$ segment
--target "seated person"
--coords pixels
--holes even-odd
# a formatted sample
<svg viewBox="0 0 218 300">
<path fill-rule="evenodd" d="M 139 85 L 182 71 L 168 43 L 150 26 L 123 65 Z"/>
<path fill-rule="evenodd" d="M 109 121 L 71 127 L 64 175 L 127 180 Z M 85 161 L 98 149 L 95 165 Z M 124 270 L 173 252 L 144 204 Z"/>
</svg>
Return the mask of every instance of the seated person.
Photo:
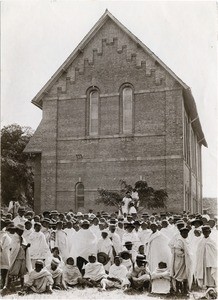
<svg viewBox="0 0 218 300">
<path fill-rule="evenodd" d="M 96 256 L 93 254 L 92 254 L 88 257 L 88 261 L 90 261 L 84 266 L 84 270 L 85 272 L 83 278 L 83 285 L 87 285 L 91 287 L 93 286 L 97 286 L 102 278 L 106 277 L 105 269 L 104 268 L 103 264 L 97 261 L 96 260 Z"/>
<path fill-rule="evenodd" d="M 78 268 L 74 263 L 74 259 L 72 257 L 68 257 L 70 258 L 67 258 L 65 266 L 63 268 L 63 279 L 66 285 L 72 287 L 80 283 L 82 278 L 82 276 Z"/>
<path fill-rule="evenodd" d="M 57 258 L 53 258 L 50 264 L 46 266 L 47 270 L 51 273 L 54 283 L 53 285 L 53 289 L 65 289 L 67 288 L 65 283 L 63 279 L 63 272 L 61 268 L 59 266 L 60 262 Z"/>
<path fill-rule="evenodd" d="M 114 260 L 114 264 L 110 267 L 108 276 L 106 277 L 108 278 L 104 278 L 101 280 L 101 284 L 102 288 L 101 291 L 105 291 L 106 289 L 106 287 L 114 287 L 121 288 L 125 290 L 129 285 L 130 283 L 127 277 L 128 272 L 127 268 L 123 265 L 121 263 L 121 257 L 117 256 L 115 256 Z"/>
<path fill-rule="evenodd" d="M 25 289 L 27 293 L 31 292 L 32 291 L 36 293 L 43 293 L 45 292 L 52 293 L 52 289 L 53 281 L 52 276 L 46 268 L 44 268 L 44 264 L 42 260 L 36 260 L 35 265 L 35 269 L 30 272 L 28 280 L 25 285 Z"/>
<path fill-rule="evenodd" d="M 150 273 L 149 269 L 147 265 L 147 262 L 144 256 L 142 255 L 137 255 L 136 259 L 136 263 L 133 263 L 132 267 L 131 267 L 129 272 L 128 277 L 131 283 L 131 287 L 138 290 L 143 290 L 143 288 L 144 288 L 148 289 L 150 285 Z"/>
<path fill-rule="evenodd" d="M 51 260 L 54 258 L 58 259 L 60 263 L 59 266 L 62 268 L 64 266 L 64 262 L 61 256 L 60 257 L 60 252 L 58 247 L 55 247 L 51 249 L 51 258 L 50 256 L 48 261 L 50 265 Z"/>
<path fill-rule="evenodd" d="M 162 294 L 168 294 L 170 291 L 171 284 L 170 283 L 171 279 L 170 276 L 170 272 L 168 268 L 167 269 L 167 264 L 164 262 L 159 262 L 158 266 L 154 272 L 151 275 L 152 288 L 151 292 L 153 293 Z"/>
</svg>

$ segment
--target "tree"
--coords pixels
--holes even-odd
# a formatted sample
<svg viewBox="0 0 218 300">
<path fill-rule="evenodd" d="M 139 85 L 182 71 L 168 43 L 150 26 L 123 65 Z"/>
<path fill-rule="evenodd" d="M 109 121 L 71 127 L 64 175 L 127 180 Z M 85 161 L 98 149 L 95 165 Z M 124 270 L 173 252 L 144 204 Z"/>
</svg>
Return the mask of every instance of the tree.
<svg viewBox="0 0 218 300">
<path fill-rule="evenodd" d="M 111 191 L 104 189 L 98 189 L 99 196 L 96 201 L 97 204 L 103 203 L 104 205 L 109 206 L 114 206 L 118 208 L 120 208 L 122 200 L 126 193 L 127 192 L 132 192 L 135 188 L 137 190 L 141 208 L 142 206 L 142 209 L 146 208 L 151 209 L 166 208 L 166 202 L 168 198 L 167 192 L 163 189 L 156 190 L 151 187 L 149 187 L 146 181 L 137 181 L 134 186 L 134 189 L 131 185 L 127 184 L 125 180 L 120 180 L 120 184 L 121 186 L 119 191 Z"/>
<path fill-rule="evenodd" d="M 26 204 L 28 203 L 31 207 L 33 204 L 33 174 L 30 166 L 28 166 L 28 162 L 29 154 L 23 153 L 23 151 L 30 139 L 33 134 L 33 130 L 29 127 L 22 127 L 16 124 L 11 124 L 13 125 L 4 126 L 1 131 L 1 188 L 2 204 L 8 205 L 11 200 L 19 201 L 22 204 Z"/>
</svg>

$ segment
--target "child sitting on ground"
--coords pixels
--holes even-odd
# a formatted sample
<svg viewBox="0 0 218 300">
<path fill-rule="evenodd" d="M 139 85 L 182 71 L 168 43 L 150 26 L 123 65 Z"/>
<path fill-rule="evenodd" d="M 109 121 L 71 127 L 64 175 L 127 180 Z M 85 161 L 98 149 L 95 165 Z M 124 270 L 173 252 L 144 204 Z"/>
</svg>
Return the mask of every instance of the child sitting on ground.
<svg viewBox="0 0 218 300">
<path fill-rule="evenodd" d="M 155 271 L 151 274 L 151 280 L 152 286 L 151 293 L 164 294 L 168 294 L 170 291 L 171 286 L 170 279 L 170 272 L 168 268 L 167 269 L 167 264 L 164 262 L 159 262 L 158 266 Z"/>
<path fill-rule="evenodd" d="M 63 280 L 64 280 L 66 285 L 70 287 L 71 287 L 75 286 L 81 282 L 82 276 L 77 266 L 74 265 L 74 260 L 72 257 L 68 257 L 70 258 L 67 258 L 65 266 L 63 268 Z"/>
</svg>

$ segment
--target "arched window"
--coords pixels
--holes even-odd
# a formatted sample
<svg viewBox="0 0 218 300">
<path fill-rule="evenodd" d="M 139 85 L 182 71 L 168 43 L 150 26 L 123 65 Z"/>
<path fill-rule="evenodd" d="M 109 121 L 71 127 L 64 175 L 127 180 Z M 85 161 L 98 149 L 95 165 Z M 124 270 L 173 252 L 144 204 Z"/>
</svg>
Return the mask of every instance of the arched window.
<svg viewBox="0 0 218 300">
<path fill-rule="evenodd" d="M 123 116 L 123 133 L 132 133 L 133 129 L 133 92 L 132 88 L 128 86 L 129 87 L 124 87 L 122 91 Z"/>
<path fill-rule="evenodd" d="M 76 210 L 80 207 L 84 207 L 84 187 L 83 183 L 79 182 L 76 185 L 75 189 L 76 197 Z"/>
<path fill-rule="evenodd" d="M 98 135 L 99 125 L 99 92 L 96 90 L 90 92 L 89 101 L 89 134 L 92 135 Z"/>
</svg>

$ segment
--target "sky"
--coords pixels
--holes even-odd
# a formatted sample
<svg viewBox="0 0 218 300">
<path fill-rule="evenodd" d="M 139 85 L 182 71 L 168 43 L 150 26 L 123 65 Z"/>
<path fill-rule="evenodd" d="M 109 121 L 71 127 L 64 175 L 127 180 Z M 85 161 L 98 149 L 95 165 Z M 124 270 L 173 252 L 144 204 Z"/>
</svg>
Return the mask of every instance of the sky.
<svg viewBox="0 0 218 300">
<path fill-rule="evenodd" d="M 42 117 L 42 111 L 30 102 L 33 98 L 50 78 L 65 60 L 107 9 L 125 26 L 149 48 L 190 87 L 194 96 L 203 130 L 208 144 L 208 148 L 203 147 L 202 151 L 203 171 L 203 197 L 217 197 L 217 145 L 218 129 L 217 118 L 217 35 L 216 2 L 212 1 L 107 1 L 93 0 L 89 1 L 59 0 L 28 0 L 24 1 L 18 0 L 2 0 L 1 6 L 1 126 L 17 123 L 23 126 L 29 126 L 36 130 Z"/>
</svg>

